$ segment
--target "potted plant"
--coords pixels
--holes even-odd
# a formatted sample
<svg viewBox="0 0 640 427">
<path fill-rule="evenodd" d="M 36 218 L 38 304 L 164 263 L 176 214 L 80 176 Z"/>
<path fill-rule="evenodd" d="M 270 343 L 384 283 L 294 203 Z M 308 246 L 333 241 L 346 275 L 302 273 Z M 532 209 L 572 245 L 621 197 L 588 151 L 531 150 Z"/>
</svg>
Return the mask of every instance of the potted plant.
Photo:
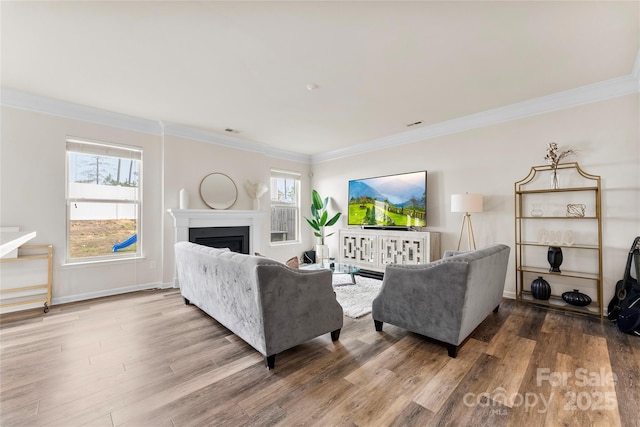
<svg viewBox="0 0 640 427">
<path fill-rule="evenodd" d="M 314 230 L 314 235 L 319 238 L 319 243 L 316 247 L 316 261 L 320 260 L 321 263 L 328 261 L 329 255 L 328 246 L 325 245 L 325 238 L 335 233 L 326 234 L 325 228 L 332 226 L 337 222 L 341 215 L 341 212 L 339 212 L 329 219 L 329 214 L 327 210 L 329 201 L 328 197 L 323 200 L 316 190 L 312 190 L 312 197 L 311 214 L 313 218 L 311 219 L 305 217 L 306 220 Z"/>
</svg>

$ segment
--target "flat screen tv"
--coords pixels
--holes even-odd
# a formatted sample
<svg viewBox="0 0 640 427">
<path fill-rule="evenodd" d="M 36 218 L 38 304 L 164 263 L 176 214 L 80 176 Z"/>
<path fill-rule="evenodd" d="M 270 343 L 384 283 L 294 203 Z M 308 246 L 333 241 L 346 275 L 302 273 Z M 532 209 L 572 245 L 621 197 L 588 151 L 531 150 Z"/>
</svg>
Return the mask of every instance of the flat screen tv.
<svg viewBox="0 0 640 427">
<path fill-rule="evenodd" d="M 426 226 L 426 203 L 427 171 L 416 172 L 353 180 L 349 181 L 348 197 L 349 199 L 348 224 L 382 228 Z"/>
</svg>

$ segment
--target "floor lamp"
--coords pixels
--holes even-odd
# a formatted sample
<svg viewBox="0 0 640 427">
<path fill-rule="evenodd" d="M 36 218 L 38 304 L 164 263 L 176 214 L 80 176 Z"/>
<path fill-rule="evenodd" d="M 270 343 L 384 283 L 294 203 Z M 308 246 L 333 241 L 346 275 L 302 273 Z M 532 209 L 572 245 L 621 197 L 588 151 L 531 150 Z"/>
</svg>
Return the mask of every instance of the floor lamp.
<svg viewBox="0 0 640 427">
<path fill-rule="evenodd" d="M 471 220 L 470 212 L 482 212 L 483 208 L 483 198 L 481 194 L 471 194 L 468 193 L 464 194 L 455 194 L 451 195 L 451 212 L 456 213 L 461 212 L 465 213 L 462 223 L 457 249 L 459 251 L 466 224 L 468 245 L 469 250 L 476 250 L 476 245 Z"/>
</svg>

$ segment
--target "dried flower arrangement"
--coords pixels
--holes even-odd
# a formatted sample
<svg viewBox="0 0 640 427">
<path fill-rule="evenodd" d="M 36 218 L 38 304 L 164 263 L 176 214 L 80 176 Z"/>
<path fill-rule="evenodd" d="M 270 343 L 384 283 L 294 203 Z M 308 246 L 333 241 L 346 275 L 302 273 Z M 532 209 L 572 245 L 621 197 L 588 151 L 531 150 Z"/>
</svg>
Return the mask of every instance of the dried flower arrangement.
<svg viewBox="0 0 640 427">
<path fill-rule="evenodd" d="M 249 194 L 253 199 L 258 199 L 264 194 L 268 191 L 268 187 L 263 183 L 251 181 L 247 181 L 245 184 L 245 188 Z"/>
<path fill-rule="evenodd" d="M 547 152 L 545 159 L 551 165 L 552 174 L 551 189 L 559 189 L 559 184 L 557 170 L 558 166 L 563 159 L 568 156 L 575 153 L 575 150 L 570 149 L 559 152 L 558 145 L 554 142 L 548 143 Z"/>
<path fill-rule="evenodd" d="M 266 184 L 249 180 L 245 184 L 245 188 L 250 196 L 254 199 L 254 210 L 260 210 L 260 197 L 266 193 L 269 189 Z"/>
<path fill-rule="evenodd" d="M 566 150 L 559 152 L 559 148 L 556 142 L 549 143 L 546 151 L 547 153 L 545 157 L 544 157 L 549 163 L 553 169 L 556 169 L 559 163 L 566 157 L 574 153 L 575 151 L 571 149 Z"/>
</svg>

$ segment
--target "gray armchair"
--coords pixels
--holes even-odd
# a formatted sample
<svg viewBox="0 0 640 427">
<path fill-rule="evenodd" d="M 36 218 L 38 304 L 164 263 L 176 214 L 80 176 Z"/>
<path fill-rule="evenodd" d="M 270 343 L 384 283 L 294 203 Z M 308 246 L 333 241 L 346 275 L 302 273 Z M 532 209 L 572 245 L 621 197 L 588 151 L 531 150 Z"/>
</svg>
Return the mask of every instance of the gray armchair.
<svg viewBox="0 0 640 427">
<path fill-rule="evenodd" d="M 419 334 L 447 343 L 449 356 L 456 358 L 459 346 L 492 311 L 497 312 L 503 293 L 510 250 L 507 245 L 497 244 L 482 249 L 466 252 L 447 251 L 443 259 L 428 264 L 408 266 L 393 264 L 386 266 L 381 292 L 373 301 L 372 314 L 376 330 L 381 332 L 383 323 L 389 323 Z"/>
</svg>

